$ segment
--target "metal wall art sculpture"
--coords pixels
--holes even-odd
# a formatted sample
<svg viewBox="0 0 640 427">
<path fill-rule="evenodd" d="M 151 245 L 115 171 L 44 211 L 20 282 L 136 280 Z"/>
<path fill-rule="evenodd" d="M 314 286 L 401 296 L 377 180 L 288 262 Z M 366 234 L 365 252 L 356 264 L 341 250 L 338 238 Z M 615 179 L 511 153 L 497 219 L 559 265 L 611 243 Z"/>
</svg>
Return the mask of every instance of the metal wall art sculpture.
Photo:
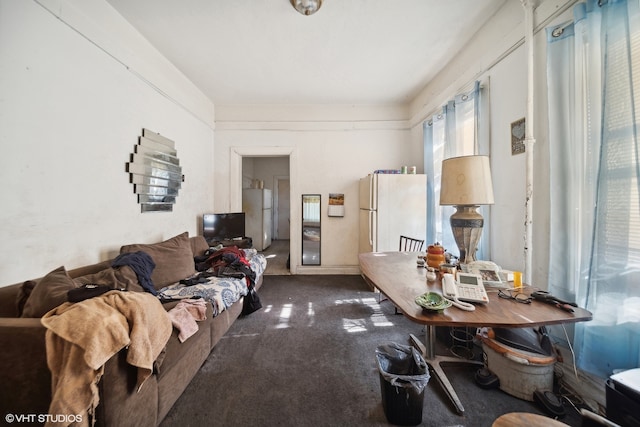
<svg viewBox="0 0 640 427">
<path fill-rule="evenodd" d="M 141 212 L 172 211 L 180 188 L 184 178 L 177 154 L 173 141 L 147 129 L 143 129 L 142 135 L 131 156 L 130 161 L 126 165 L 126 169 L 130 176 L 130 181 L 134 186 L 134 191 L 138 197 L 138 202 L 141 206 Z"/>
</svg>

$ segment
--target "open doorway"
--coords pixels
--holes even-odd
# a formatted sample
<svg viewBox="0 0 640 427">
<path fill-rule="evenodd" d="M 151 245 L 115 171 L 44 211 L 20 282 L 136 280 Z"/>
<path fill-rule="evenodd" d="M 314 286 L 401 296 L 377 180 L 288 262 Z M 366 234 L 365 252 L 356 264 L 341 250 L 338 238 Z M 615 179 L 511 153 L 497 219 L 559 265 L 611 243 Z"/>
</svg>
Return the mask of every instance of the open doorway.
<svg viewBox="0 0 640 427">
<path fill-rule="evenodd" d="M 290 268 L 291 204 L 291 191 L 289 171 L 291 166 L 289 156 L 242 156 L 242 175 L 243 211 L 247 212 L 246 221 L 247 236 L 252 238 L 254 242 L 254 247 L 264 254 L 267 259 L 267 268 L 264 274 L 269 275 L 290 275 Z M 256 195 L 265 200 L 259 212 L 255 212 L 255 203 L 249 201 L 255 200 Z"/>
<path fill-rule="evenodd" d="M 269 157 L 285 157 L 289 159 L 289 196 L 290 200 L 295 200 L 299 192 L 297 188 L 297 177 L 298 153 L 296 147 L 280 146 L 239 146 L 230 148 L 230 166 L 229 174 L 230 190 L 229 197 L 231 210 L 242 210 L 242 194 L 243 182 L 245 178 L 242 165 L 244 157 L 252 157 L 256 158 Z M 289 215 L 290 221 L 290 237 L 289 244 L 290 266 L 289 270 L 291 274 L 297 274 L 297 270 L 300 266 L 301 252 L 301 208 L 299 203 L 290 203 Z"/>
</svg>

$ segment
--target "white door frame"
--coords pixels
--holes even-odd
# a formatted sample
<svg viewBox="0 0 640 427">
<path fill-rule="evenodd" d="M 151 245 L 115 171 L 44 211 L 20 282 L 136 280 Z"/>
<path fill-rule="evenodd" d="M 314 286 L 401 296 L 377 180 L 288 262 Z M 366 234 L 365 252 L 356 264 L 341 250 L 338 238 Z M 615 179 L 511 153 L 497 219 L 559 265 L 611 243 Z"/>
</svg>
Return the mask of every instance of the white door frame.
<svg viewBox="0 0 640 427">
<path fill-rule="evenodd" d="M 298 193 L 296 185 L 297 181 L 297 173 L 298 155 L 296 147 L 276 146 L 248 146 L 244 147 L 231 147 L 230 152 L 229 187 L 230 211 L 242 211 L 242 157 L 289 157 L 290 201 L 296 200 Z M 290 270 L 291 274 L 296 274 L 297 268 L 301 263 L 301 208 L 300 204 L 290 202 Z"/>
<path fill-rule="evenodd" d="M 273 203 L 274 207 L 273 212 L 274 212 L 273 225 L 273 230 L 272 234 L 276 240 L 280 238 L 278 231 L 279 217 L 280 214 L 278 208 L 279 204 L 279 181 L 284 180 L 290 182 L 290 177 L 287 175 L 275 175 L 273 178 L 273 192 L 274 198 Z M 290 236 L 290 229 L 289 234 Z"/>
</svg>

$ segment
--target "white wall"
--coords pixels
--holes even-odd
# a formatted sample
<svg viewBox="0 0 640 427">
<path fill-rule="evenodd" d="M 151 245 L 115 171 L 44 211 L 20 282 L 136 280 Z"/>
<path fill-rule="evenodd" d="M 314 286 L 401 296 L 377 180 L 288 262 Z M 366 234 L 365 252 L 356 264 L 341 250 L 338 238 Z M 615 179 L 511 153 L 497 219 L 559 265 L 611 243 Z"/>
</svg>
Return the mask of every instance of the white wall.
<svg viewBox="0 0 640 427">
<path fill-rule="evenodd" d="M 185 231 L 197 234 L 199 224 L 197 215 L 213 208 L 213 105 L 118 16 L 105 1 L 22 1 L 0 0 L 0 144 L 3 154 L 0 158 L 1 198 L 0 221 L 0 286 L 41 276 L 61 265 L 72 268 L 110 258 L 126 243 L 159 241 Z M 142 214 L 125 168 L 143 127 L 174 140 L 186 180 L 181 189 L 172 213 Z"/>
<path fill-rule="evenodd" d="M 510 123 L 526 116 L 527 90 L 527 60 L 524 42 L 524 8 L 519 1 L 509 1 L 457 56 L 423 91 L 412 103 L 413 140 L 416 145 L 422 142 L 421 121 L 437 108 L 453 93 L 479 79 L 488 90 L 490 101 L 491 162 L 495 199 L 489 219 L 490 227 L 489 237 L 492 259 L 504 268 L 523 271 L 525 267 L 524 250 L 525 224 L 526 154 L 511 155 Z M 544 29 L 553 23 L 571 19 L 570 7 L 577 0 L 545 0 L 539 2 L 534 14 L 534 139 L 533 226 L 533 244 L 530 248 L 533 257 L 532 274 L 533 285 L 547 289 L 549 234 L 549 164 L 546 80 L 546 37 Z"/>
<path fill-rule="evenodd" d="M 394 120 L 383 122 L 362 120 L 351 113 L 353 107 L 344 107 L 341 115 L 338 106 L 329 115 L 319 107 L 299 107 L 283 110 L 281 117 L 272 116 L 265 120 L 256 119 L 253 115 L 217 107 L 215 190 L 216 195 L 215 204 L 217 211 L 234 211 L 237 198 L 232 194 L 236 189 L 228 177 L 233 174 L 228 166 L 233 162 L 229 157 L 235 147 L 253 158 L 262 154 L 274 155 L 284 150 L 290 150 L 296 154 L 290 163 L 291 201 L 291 264 L 293 273 L 358 273 L 358 180 L 375 169 L 392 168 L 416 164 L 416 159 L 411 154 L 409 131 L 405 123 Z M 306 193 L 322 195 L 322 267 L 300 266 L 300 245 L 301 239 L 300 208 L 301 195 Z M 327 217 L 328 193 L 345 193 L 345 214 L 343 218 Z M 338 122 L 332 114 L 338 114 L 342 119 Z"/>
<path fill-rule="evenodd" d="M 524 156 L 510 156 L 508 125 L 526 114 L 526 64 L 523 46 L 524 14 L 520 1 L 510 0 L 410 105 L 215 106 L 181 74 L 102 0 L 56 0 L 22 1 L 0 0 L 0 143 L 5 153 L 0 159 L 3 208 L 0 212 L 0 255 L 4 260 L 0 275 L 0 285 L 35 277 L 63 264 L 70 268 L 114 256 L 123 243 L 156 241 L 186 230 L 195 235 L 199 229 L 199 215 L 206 211 L 234 211 L 240 209 L 241 165 L 236 156 L 290 155 L 292 247 L 292 270 L 300 272 L 357 272 L 357 179 L 376 169 L 416 165 L 422 173 L 422 121 L 459 90 L 477 79 L 489 84 L 491 100 L 492 165 L 497 199 L 490 218 L 492 257 L 505 267 L 523 269 L 524 197 Z M 124 168 L 143 126 L 175 140 L 186 178 L 173 213 L 141 214 Z M 546 288 L 546 253 L 548 245 L 548 151 L 546 147 L 545 43 L 543 31 L 536 34 L 536 143 L 534 199 L 534 281 Z M 345 193 L 345 218 L 329 218 L 323 205 L 322 267 L 306 269 L 299 266 L 299 198 L 304 193 L 321 193 L 324 201 L 332 193 Z M 549 17 L 565 9 L 575 0 L 545 0 L 537 7 L 535 23 L 540 29 L 549 24 Z"/>
<path fill-rule="evenodd" d="M 216 106 L 216 206 L 222 209 L 231 209 L 233 185 L 224 180 L 229 174 L 226 159 L 233 147 L 270 147 L 286 146 L 296 150 L 298 161 L 292 165 L 292 179 L 300 183 L 292 197 L 297 200 L 304 193 L 321 193 L 324 199 L 329 192 L 345 192 L 346 213 L 345 219 L 328 218 L 323 210 L 322 266 L 318 269 L 325 272 L 352 271 L 357 264 L 357 190 L 356 179 L 378 168 L 396 168 L 402 165 L 417 165 L 419 173 L 423 171 L 422 122 L 458 92 L 479 79 L 489 90 L 492 169 L 496 202 L 488 219 L 490 230 L 483 238 L 490 239 L 492 259 L 505 268 L 524 270 L 525 174 L 526 155 L 511 155 L 510 124 L 526 115 L 527 87 L 526 53 L 524 43 L 524 9 L 520 1 L 508 2 L 445 68 L 408 106 Z M 576 0 L 543 0 L 535 10 L 535 114 L 533 246 L 533 282 L 546 289 L 548 258 L 548 156 L 546 120 L 545 37 L 543 28 L 570 15 L 566 11 Z M 292 246 L 299 237 L 295 233 L 294 221 L 298 213 L 292 210 Z"/>
<path fill-rule="evenodd" d="M 253 180 L 258 180 L 262 181 L 265 189 L 270 189 L 275 192 L 274 184 L 276 176 L 281 177 L 288 176 L 289 170 L 289 161 L 288 157 L 273 157 L 243 157 L 243 188 L 250 188 Z M 245 182 L 248 176 L 252 177 L 249 182 Z"/>
</svg>

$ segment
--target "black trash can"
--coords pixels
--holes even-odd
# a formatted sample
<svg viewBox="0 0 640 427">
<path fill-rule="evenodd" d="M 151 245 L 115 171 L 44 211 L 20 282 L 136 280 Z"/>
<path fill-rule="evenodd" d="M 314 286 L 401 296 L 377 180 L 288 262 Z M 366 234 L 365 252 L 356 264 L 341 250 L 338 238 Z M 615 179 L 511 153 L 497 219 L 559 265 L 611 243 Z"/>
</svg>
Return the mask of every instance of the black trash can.
<svg viewBox="0 0 640 427">
<path fill-rule="evenodd" d="M 389 422 L 396 425 L 419 425 L 422 421 L 422 413 L 424 401 L 424 390 L 430 377 L 427 365 L 423 358 L 417 350 L 411 346 L 394 343 L 389 343 L 376 348 L 376 357 L 379 370 L 383 409 Z"/>
</svg>

